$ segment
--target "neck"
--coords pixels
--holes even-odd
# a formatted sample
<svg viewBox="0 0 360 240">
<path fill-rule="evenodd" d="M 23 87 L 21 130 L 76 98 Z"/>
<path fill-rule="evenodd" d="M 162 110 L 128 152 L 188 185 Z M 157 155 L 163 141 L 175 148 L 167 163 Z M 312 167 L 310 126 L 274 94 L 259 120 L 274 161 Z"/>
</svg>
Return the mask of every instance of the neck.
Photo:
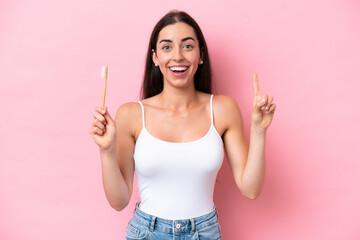
<svg viewBox="0 0 360 240">
<path fill-rule="evenodd" d="M 192 105 L 197 102 L 198 98 L 197 92 L 193 86 L 186 89 L 183 89 L 168 87 L 164 87 L 163 91 L 159 94 L 162 101 L 163 107 L 168 108 L 179 110 L 188 108 Z"/>
</svg>

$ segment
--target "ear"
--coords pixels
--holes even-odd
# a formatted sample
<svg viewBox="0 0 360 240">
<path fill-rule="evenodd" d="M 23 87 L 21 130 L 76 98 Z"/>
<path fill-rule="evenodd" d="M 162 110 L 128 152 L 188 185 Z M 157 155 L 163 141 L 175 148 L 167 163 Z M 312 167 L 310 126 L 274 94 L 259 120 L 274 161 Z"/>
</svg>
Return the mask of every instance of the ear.
<svg viewBox="0 0 360 240">
<path fill-rule="evenodd" d="M 200 53 L 199 64 L 202 64 L 203 62 L 203 50 L 201 50 Z"/>
<path fill-rule="evenodd" d="M 156 53 L 154 49 L 152 49 L 152 59 L 155 65 L 156 63 L 158 66 L 158 62 Z"/>
</svg>

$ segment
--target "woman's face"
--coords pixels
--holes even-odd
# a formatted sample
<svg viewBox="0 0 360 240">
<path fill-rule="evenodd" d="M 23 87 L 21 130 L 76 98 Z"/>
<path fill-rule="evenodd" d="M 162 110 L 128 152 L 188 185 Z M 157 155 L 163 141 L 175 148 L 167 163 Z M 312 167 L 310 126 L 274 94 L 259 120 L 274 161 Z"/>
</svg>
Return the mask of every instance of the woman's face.
<svg viewBox="0 0 360 240">
<path fill-rule="evenodd" d="M 156 51 L 153 51 L 153 62 L 158 65 L 164 77 L 164 85 L 169 84 L 178 87 L 187 87 L 194 84 L 194 76 L 201 61 L 199 45 L 194 29 L 189 25 L 183 22 L 180 22 L 167 26 L 160 31 L 157 42 Z"/>
</svg>

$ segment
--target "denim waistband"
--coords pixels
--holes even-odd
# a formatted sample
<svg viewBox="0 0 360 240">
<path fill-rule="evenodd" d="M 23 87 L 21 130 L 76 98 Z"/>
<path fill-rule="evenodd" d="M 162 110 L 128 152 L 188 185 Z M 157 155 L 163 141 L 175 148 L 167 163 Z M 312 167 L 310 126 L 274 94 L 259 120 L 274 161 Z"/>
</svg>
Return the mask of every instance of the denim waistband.
<svg viewBox="0 0 360 240">
<path fill-rule="evenodd" d="M 172 220 L 160 218 L 146 213 L 140 210 L 139 207 L 140 201 L 136 205 L 134 212 L 134 217 L 133 217 L 135 221 L 150 228 L 151 231 L 154 231 L 155 229 L 166 232 L 189 232 L 194 233 L 195 231 L 203 228 L 209 226 L 218 222 L 218 215 L 216 205 L 210 213 L 194 218 L 178 220 Z"/>
</svg>

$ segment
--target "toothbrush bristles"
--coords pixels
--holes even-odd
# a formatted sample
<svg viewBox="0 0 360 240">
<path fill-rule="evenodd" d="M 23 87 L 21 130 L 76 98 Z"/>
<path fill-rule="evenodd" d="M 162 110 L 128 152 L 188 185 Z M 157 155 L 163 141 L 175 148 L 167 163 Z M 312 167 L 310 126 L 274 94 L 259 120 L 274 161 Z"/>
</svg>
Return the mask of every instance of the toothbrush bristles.
<svg viewBox="0 0 360 240">
<path fill-rule="evenodd" d="M 107 66 L 102 66 L 101 71 L 101 78 L 105 78 L 106 70 L 107 70 Z"/>
</svg>

